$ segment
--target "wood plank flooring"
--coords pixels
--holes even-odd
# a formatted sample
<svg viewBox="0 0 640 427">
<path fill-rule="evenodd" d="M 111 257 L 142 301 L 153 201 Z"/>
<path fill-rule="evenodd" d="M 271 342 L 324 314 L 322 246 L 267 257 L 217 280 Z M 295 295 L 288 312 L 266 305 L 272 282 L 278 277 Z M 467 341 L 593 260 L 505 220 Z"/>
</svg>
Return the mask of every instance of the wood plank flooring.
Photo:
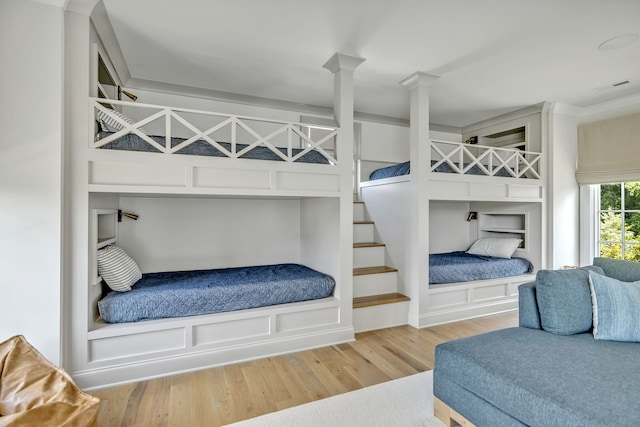
<svg viewBox="0 0 640 427">
<path fill-rule="evenodd" d="M 432 369 L 435 346 L 442 342 L 517 325 L 518 321 L 517 311 L 503 314 L 421 329 L 403 326 L 357 334 L 354 342 L 252 361 L 99 390 L 93 390 L 92 394 L 102 399 L 98 419 L 98 427 L 123 426 L 131 427 L 166 426 L 220 426 L 406 376 Z"/>
</svg>

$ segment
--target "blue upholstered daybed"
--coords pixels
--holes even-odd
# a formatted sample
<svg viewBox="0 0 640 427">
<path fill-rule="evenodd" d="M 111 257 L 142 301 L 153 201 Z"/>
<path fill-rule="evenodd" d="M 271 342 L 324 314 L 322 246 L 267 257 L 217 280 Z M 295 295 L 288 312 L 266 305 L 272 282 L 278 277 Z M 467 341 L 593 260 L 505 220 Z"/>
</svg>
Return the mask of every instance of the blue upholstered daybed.
<svg viewBox="0 0 640 427">
<path fill-rule="evenodd" d="M 627 283 L 640 280 L 640 262 L 596 258 L 593 266 L 575 270 L 539 271 L 536 281 L 519 286 L 520 326 L 440 344 L 436 348 L 434 375 L 435 413 L 447 425 L 452 425 L 451 420 L 478 426 L 631 426 L 640 425 L 640 298 L 640 283 Z"/>
<path fill-rule="evenodd" d="M 211 314 L 325 298 L 333 294 L 335 283 L 331 277 L 302 265 L 294 264 L 279 264 L 273 265 L 206 270 L 152 273 L 145 274 L 126 292 L 111 291 L 97 303 L 101 319 L 108 323 L 121 323 L 145 320 Z"/>
</svg>

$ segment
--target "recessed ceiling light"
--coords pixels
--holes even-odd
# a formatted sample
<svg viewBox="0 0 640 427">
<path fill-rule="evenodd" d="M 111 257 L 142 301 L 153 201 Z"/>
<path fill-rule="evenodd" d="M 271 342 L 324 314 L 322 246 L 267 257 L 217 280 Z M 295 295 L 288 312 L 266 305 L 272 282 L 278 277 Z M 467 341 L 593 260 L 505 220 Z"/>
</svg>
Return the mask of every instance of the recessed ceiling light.
<svg viewBox="0 0 640 427">
<path fill-rule="evenodd" d="M 637 33 L 631 33 L 627 34 L 622 34 L 607 40 L 602 43 L 597 48 L 602 51 L 606 51 L 618 49 L 625 47 L 637 41 L 640 37 Z"/>
</svg>

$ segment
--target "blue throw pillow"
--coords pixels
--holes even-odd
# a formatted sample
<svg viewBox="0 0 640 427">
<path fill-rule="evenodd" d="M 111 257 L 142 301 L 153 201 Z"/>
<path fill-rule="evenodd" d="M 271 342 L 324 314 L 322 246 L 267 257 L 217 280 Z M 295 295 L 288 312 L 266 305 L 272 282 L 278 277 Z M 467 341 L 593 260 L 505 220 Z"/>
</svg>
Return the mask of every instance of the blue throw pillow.
<svg viewBox="0 0 640 427">
<path fill-rule="evenodd" d="M 589 331 L 592 326 L 592 318 L 593 314 L 588 272 L 593 271 L 603 275 L 602 268 L 590 266 L 568 270 L 540 270 L 536 277 L 536 298 L 539 310 L 541 326 L 545 331 L 561 335 L 570 335 Z"/>
<path fill-rule="evenodd" d="M 602 340 L 633 342 L 640 342 L 640 282 L 625 282 L 591 272 L 589 276 L 593 308 L 593 334 L 595 339 Z"/>
<path fill-rule="evenodd" d="M 635 261 L 605 258 L 595 257 L 592 265 L 602 268 L 605 276 L 626 282 L 640 281 L 640 262 Z"/>
</svg>

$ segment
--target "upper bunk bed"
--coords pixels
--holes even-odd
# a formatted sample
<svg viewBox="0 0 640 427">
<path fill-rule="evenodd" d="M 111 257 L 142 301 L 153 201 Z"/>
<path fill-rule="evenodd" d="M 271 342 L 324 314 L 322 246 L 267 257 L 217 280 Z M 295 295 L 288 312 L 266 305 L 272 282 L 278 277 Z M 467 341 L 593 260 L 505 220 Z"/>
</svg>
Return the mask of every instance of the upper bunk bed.
<svg viewBox="0 0 640 427">
<path fill-rule="evenodd" d="M 462 143 L 438 140 L 428 140 L 430 159 L 427 163 L 428 173 L 428 194 L 430 200 L 480 200 L 503 201 L 542 201 L 542 184 L 541 173 L 542 153 L 535 151 L 525 151 L 526 144 L 502 147 L 477 143 L 477 139 L 471 139 L 471 142 Z M 360 187 L 363 188 L 411 181 L 411 161 L 375 169 L 366 177 L 361 178 Z"/>
<path fill-rule="evenodd" d="M 340 174 L 347 173 L 337 159 L 337 139 L 339 128 L 167 106 L 147 104 L 100 98 L 90 98 L 90 119 L 93 123 L 88 152 L 89 172 L 89 191 L 96 192 L 224 195 L 333 197 L 340 194 Z"/>
</svg>

